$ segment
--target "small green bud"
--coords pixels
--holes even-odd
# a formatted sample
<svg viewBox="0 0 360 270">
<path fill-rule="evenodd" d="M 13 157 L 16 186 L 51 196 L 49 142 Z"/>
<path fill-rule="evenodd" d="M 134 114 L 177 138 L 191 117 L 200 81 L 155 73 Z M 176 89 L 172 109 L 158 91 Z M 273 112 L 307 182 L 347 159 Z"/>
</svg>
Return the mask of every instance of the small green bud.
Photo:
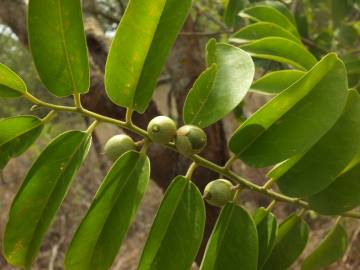
<svg viewBox="0 0 360 270">
<path fill-rule="evenodd" d="M 127 135 L 123 134 L 119 135 L 116 135 L 109 139 L 106 143 L 104 148 L 104 152 L 106 156 L 109 160 L 114 161 L 118 159 L 121 155 L 130 150 L 135 150 L 136 146 L 132 138 Z"/>
<path fill-rule="evenodd" d="M 206 201 L 210 204 L 214 206 L 221 207 L 225 205 L 227 203 L 233 200 L 234 194 L 235 196 L 235 192 L 232 188 L 234 187 L 230 181 L 223 179 L 217 179 L 207 184 L 207 185 L 204 190 L 204 194 L 203 196 Z"/>
<path fill-rule="evenodd" d="M 175 142 L 177 150 L 181 153 L 186 156 L 190 156 L 201 152 L 205 147 L 207 143 L 207 136 L 205 132 L 200 128 L 196 126 L 192 125 L 185 125 L 178 129 L 176 138 L 176 142 Z"/>
<path fill-rule="evenodd" d="M 172 141 L 175 137 L 177 128 L 175 123 L 171 118 L 164 116 L 157 116 L 150 121 L 147 128 L 148 135 L 152 141 L 158 143 L 162 144 L 166 144 Z"/>
</svg>

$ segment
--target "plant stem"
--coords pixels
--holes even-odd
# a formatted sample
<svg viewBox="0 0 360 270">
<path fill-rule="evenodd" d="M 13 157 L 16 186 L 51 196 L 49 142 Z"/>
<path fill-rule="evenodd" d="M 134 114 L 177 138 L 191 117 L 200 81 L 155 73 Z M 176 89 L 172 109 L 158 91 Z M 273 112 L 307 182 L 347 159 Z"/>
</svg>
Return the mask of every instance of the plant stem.
<svg viewBox="0 0 360 270">
<path fill-rule="evenodd" d="M 230 165 L 236 158 L 234 157 L 230 158 L 225 166 L 220 166 L 198 155 L 194 155 L 189 158 L 194 162 L 190 167 L 189 171 L 192 165 L 194 170 L 198 166 L 206 168 L 225 176 L 232 181 L 240 184 L 241 188 L 245 188 L 260 193 L 273 199 L 274 200 L 293 204 L 304 209 L 311 209 L 308 203 L 298 198 L 289 197 L 271 190 L 268 188 L 266 183 L 265 186 L 260 186 L 236 174 L 229 169 Z M 76 112 L 95 119 L 96 121 L 89 128 L 96 125 L 101 122 L 106 122 L 131 131 L 141 136 L 145 139 L 143 150 L 147 150 L 148 135 L 146 131 L 137 126 L 132 123 L 131 118 L 132 111 L 128 110 L 125 122 L 109 117 L 97 114 L 82 107 L 73 107 L 51 104 L 38 99 L 29 93 L 25 93 L 25 98 L 37 105 L 49 108 L 56 111 Z M 355 212 L 351 211 L 340 215 L 343 217 L 348 217 L 360 219 L 360 212 Z M 173 142 L 164 146 L 174 151 L 178 152 Z"/>
<path fill-rule="evenodd" d="M 82 108 L 81 101 L 81 97 L 79 93 L 75 93 L 74 96 L 74 101 L 76 108 L 80 109 Z"/>
<path fill-rule="evenodd" d="M 237 157 L 238 156 L 234 155 L 230 157 L 224 166 L 224 170 L 229 170 L 231 166 L 233 163 L 234 162 L 236 161 Z"/>
<path fill-rule="evenodd" d="M 266 211 L 271 212 L 275 205 L 276 205 L 277 201 L 275 200 L 274 200 L 267 206 Z"/>
<path fill-rule="evenodd" d="M 51 110 L 45 117 L 40 120 L 45 124 L 49 122 L 50 120 L 51 122 L 51 120 L 56 113 L 56 112 L 55 110 Z"/>
<path fill-rule="evenodd" d="M 185 177 L 190 180 L 191 179 L 193 174 L 195 170 L 198 166 L 199 165 L 195 162 L 192 162 L 192 163 L 189 167 Z"/>
<path fill-rule="evenodd" d="M 26 92 L 25 94 L 25 98 L 29 100 L 31 102 L 35 104 L 40 106 L 49 108 L 53 110 L 61 111 L 76 112 L 77 110 L 77 108 L 75 107 L 71 107 L 67 106 L 57 105 L 49 103 L 43 101 L 38 99 L 30 94 L 31 93 Z"/>
<path fill-rule="evenodd" d="M 88 128 L 85 132 L 88 134 L 91 134 L 99 123 L 98 119 L 97 121 L 96 119 Z"/>
<path fill-rule="evenodd" d="M 132 124 L 132 116 L 133 110 L 129 108 L 126 109 L 125 123 L 130 124 Z"/>
</svg>

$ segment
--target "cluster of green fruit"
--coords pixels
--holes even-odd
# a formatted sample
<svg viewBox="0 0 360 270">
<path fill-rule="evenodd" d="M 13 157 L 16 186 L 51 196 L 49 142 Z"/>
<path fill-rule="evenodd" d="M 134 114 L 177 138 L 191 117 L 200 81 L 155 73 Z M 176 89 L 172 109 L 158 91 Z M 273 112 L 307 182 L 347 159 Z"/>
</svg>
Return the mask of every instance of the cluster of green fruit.
<svg viewBox="0 0 360 270">
<path fill-rule="evenodd" d="M 185 125 L 177 129 L 175 122 L 171 118 L 164 116 L 158 116 L 151 120 L 148 125 L 147 130 L 149 138 L 153 143 L 167 144 L 171 142 L 175 142 L 175 146 L 180 153 L 186 156 L 189 156 L 200 153 L 205 147 L 207 142 L 207 137 L 205 132 L 199 127 L 192 125 Z M 121 134 L 122 135 L 117 135 L 109 139 L 105 146 L 105 154 L 110 160 L 114 161 L 120 157 L 124 153 L 130 150 L 134 150 L 136 148 L 136 144 L 131 137 Z"/>
<path fill-rule="evenodd" d="M 207 141 L 206 133 L 199 127 L 192 125 L 184 125 L 178 129 L 175 123 L 171 118 L 164 116 L 158 116 L 151 120 L 148 125 L 147 130 L 149 138 L 153 143 L 166 144 L 174 142 L 178 152 L 185 156 L 189 156 L 200 153 L 205 148 Z M 209 204 L 220 207 L 224 206 L 228 202 L 232 201 L 234 196 L 234 191 L 232 183 L 230 181 L 223 179 L 218 179 L 211 182 L 205 187 L 204 194 L 204 198 Z M 105 155 L 111 160 L 114 161 L 118 159 L 121 155 L 128 151 L 136 149 L 136 144 L 130 136 L 123 134 L 116 135 L 109 139 L 105 145 L 104 150 Z"/>
</svg>

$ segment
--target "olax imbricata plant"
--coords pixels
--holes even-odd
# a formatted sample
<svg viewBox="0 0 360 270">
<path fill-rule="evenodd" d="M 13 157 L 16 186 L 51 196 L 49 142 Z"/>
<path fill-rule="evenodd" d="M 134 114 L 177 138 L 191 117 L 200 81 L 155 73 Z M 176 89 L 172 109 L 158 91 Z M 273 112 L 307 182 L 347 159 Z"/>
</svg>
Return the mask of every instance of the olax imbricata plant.
<svg viewBox="0 0 360 270">
<path fill-rule="evenodd" d="M 347 237 L 341 221 L 346 218 L 360 219 L 360 213 L 353 210 L 360 202 L 360 97 L 356 89 L 349 89 L 347 69 L 341 59 L 333 52 L 317 59 L 302 43 L 294 18 L 284 4 L 274 2 L 249 5 L 239 15 L 252 22 L 234 34 L 227 43 L 209 39 L 206 50 L 207 68 L 198 78 L 189 92 L 183 108 L 183 126 L 178 129 L 174 121 L 164 116 L 155 117 L 145 131 L 132 122 L 132 112 L 145 113 L 168 54 L 191 8 L 192 0 L 130 0 L 118 27 L 107 59 L 105 77 L 106 93 L 113 103 L 127 109 L 125 120 L 103 116 L 82 107 L 81 96 L 89 91 L 89 68 L 80 0 L 29 0 L 28 15 L 28 28 L 30 48 L 39 76 L 48 91 L 59 98 L 73 96 L 74 106 L 66 106 L 49 103 L 34 96 L 19 76 L 4 65 L 0 65 L 0 98 L 24 98 L 39 107 L 49 108 L 49 113 L 42 118 L 30 115 L 16 116 L 0 120 L 0 169 L 5 167 L 10 158 L 19 156 L 33 144 L 43 129 L 58 111 L 83 115 L 94 120 L 86 131 L 72 130 L 61 134 L 52 140 L 40 154 L 28 172 L 12 203 L 3 236 L 3 254 L 9 264 L 29 270 L 40 248 L 42 241 L 74 178 L 90 149 L 92 132 L 102 123 L 108 123 L 141 136 L 143 140 L 135 142 L 127 135 L 116 136 L 107 143 L 104 152 L 114 163 L 96 194 L 92 204 L 77 229 L 67 250 L 64 266 L 68 270 L 110 269 L 149 183 L 150 165 L 147 155 L 148 145 L 154 142 L 182 154 L 193 161 L 187 173 L 172 180 L 157 212 L 139 261 L 138 270 L 188 270 L 196 257 L 203 237 L 205 220 L 204 199 L 222 209 L 208 242 L 200 270 L 257 270 L 287 270 L 301 254 L 306 245 L 309 229 L 303 214 L 309 210 L 334 218 L 334 227 L 303 263 L 302 270 L 321 269 L 342 257 L 347 247 Z M 238 106 L 249 90 L 273 96 L 269 101 L 240 125 L 230 138 L 228 145 L 232 155 L 226 164 L 216 164 L 200 156 L 208 140 L 203 129 L 221 120 Z M 261 186 L 235 173 L 231 165 L 237 159 L 254 168 L 272 167 L 266 184 Z M 260 208 L 253 214 L 239 204 L 238 198 L 245 189 L 265 195 L 274 201 L 266 208 Z M 192 181 L 192 174 L 200 166 L 220 174 L 222 178 L 208 184 L 203 195 Z M 288 69 L 271 72 L 254 81 L 255 67 L 253 58 L 277 61 Z M 288 203 L 299 209 L 279 224 L 272 212 L 272 206 L 277 202 Z"/>
</svg>

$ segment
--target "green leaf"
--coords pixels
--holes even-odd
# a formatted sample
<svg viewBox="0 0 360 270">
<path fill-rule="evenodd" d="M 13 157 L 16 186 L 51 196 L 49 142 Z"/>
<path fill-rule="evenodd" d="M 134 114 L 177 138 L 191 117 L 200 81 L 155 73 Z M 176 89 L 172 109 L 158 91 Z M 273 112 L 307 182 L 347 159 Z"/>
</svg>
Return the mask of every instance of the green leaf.
<svg viewBox="0 0 360 270">
<path fill-rule="evenodd" d="M 208 64 L 212 66 L 201 74 L 190 91 L 186 99 L 184 106 L 184 122 L 187 124 L 193 124 L 198 126 L 204 128 L 216 122 L 232 111 L 242 100 L 249 89 L 254 76 L 254 64 L 249 54 L 234 46 L 222 43 L 217 43 L 212 39 L 207 46 L 208 56 Z"/>
<path fill-rule="evenodd" d="M 33 144 L 40 134 L 44 126 L 43 122 L 38 118 L 34 116 L 19 116 L 17 117 L 12 117 L 0 120 L 0 171 L 4 168 L 9 160 L 13 157 L 19 156 L 23 153 Z"/>
<path fill-rule="evenodd" d="M 0 98 L 15 98 L 20 97 L 25 93 L 27 92 L 27 88 L 23 80 L 14 72 L 9 68 L 3 64 L 0 63 Z"/>
<path fill-rule="evenodd" d="M 264 264 L 271 253 L 274 247 L 275 242 L 278 232 L 278 227 L 277 222 L 275 216 L 264 208 L 259 208 L 254 216 L 254 220 L 256 224 L 258 236 L 259 248 L 258 269 L 261 269 Z"/>
<path fill-rule="evenodd" d="M 325 57 L 299 80 L 271 100 L 242 124 L 232 137 L 229 144 L 231 151 L 238 156 L 249 165 L 257 167 L 264 167 L 276 164 L 304 151 L 313 146 L 335 123 L 342 113 L 347 99 L 347 77 L 344 65 L 334 54 L 330 54 Z"/>
<path fill-rule="evenodd" d="M 246 0 L 228 0 L 224 11 L 224 20 L 225 24 L 229 27 L 236 27 L 239 19 L 238 13 L 245 7 L 248 1 Z"/>
<path fill-rule="evenodd" d="M 249 18 L 256 21 L 268 22 L 276 24 L 280 26 L 293 34 L 299 38 L 299 34 L 296 28 L 295 23 L 295 22 L 290 20 L 286 15 L 276 8 L 272 6 L 268 5 L 263 5 L 259 4 L 245 9 L 240 13 L 240 16 L 247 18 Z"/>
<path fill-rule="evenodd" d="M 237 269 L 256 270 L 258 262 L 258 238 L 255 224 L 250 215 L 243 208 L 238 206 L 233 203 L 228 203 L 222 210 L 208 242 L 203 260 L 200 267 L 200 270 L 233 270 Z"/>
<path fill-rule="evenodd" d="M 312 196 L 308 199 L 310 207 L 316 211 L 322 214 L 327 215 L 338 215 L 348 211 L 360 205 L 360 183 L 359 179 L 360 171 L 360 164 L 356 165 L 347 171 L 338 176 L 334 182 L 321 192 L 316 194 Z"/>
<path fill-rule="evenodd" d="M 295 214 L 290 216 L 280 225 L 274 248 L 270 256 L 262 268 L 262 269 L 267 270 L 284 270 L 288 269 L 301 254 L 305 247 L 308 239 L 309 229 L 307 224 L 300 217 Z"/>
<path fill-rule="evenodd" d="M 348 241 L 346 232 L 344 228 L 340 224 L 336 224 L 335 228 L 329 232 L 329 233 L 316 249 L 305 259 L 302 266 L 301 270 L 315 270 L 322 269 L 330 265 L 340 259 L 345 253 L 347 249 L 348 245 Z"/>
<path fill-rule="evenodd" d="M 250 53 L 253 57 L 276 61 L 281 63 L 285 63 L 290 65 L 301 70 L 309 70 L 316 64 L 317 60 L 304 46 L 298 43 L 288 39 L 280 37 L 265 37 L 240 46 L 244 50 Z"/>
<path fill-rule="evenodd" d="M 360 96 L 355 90 L 349 91 L 347 104 L 342 115 L 331 129 L 310 149 L 294 157 L 283 163 L 269 174 L 276 182 L 283 193 L 289 196 L 301 197 L 305 197 L 313 195 L 323 190 L 334 181 L 349 163 L 360 149 Z"/>
<path fill-rule="evenodd" d="M 189 270 L 196 256 L 202 240 L 205 222 L 205 209 L 201 194 L 195 185 L 189 180 L 181 176 L 177 176 L 173 181 L 166 192 L 151 229 L 142 254 L 138 268 L 138 270 L 161 270 L 165 269 L 178 270 Z"/>
<path fill-rule="evenodd" d="M 286 5 L 279 1 L 267 0 L 266 1 L 262 1 L 262 3 L 264 3 L 267 5 L 272 7 L 276 9 L 288 18 L 293 25 L 296 26 L 296 21 L 294 17 L 289 9 Z"/>
<path fill-rule="evenodd" d="M 235 43 L 242 43 L 251 41 L 267 37 L 282 37 L 293 41 L 301 44 L 301 42 L 298 37 L 297 37 L 277 24 L 265 22 L 259 22 L 252 24 L 248 25 L 242 28 L 231 37 L 230 40 Z"/>
<path fill-rule="evenodd" d="M 175 41 L 177 35 L 181 29 L 191 7 L 192 0 L 155 0 L 151 1 L 145 0 L 130 0 L 127 8 L 118 28 L 110 50 L 106 65 L 105 82 L 107 94 L 114 103 L 120 106 L 132 108 L 140 113 L 145 111 L 150 101 L 155 88 L 157 80 L 162 70 L 171 47 Z"/>
<path fill-rule="evenodd" d="M 254 82 L 251 87 L 251 91 L 259 92 L 263 93 L 272 94 L 277 94 L 281 92 L 286 89 L 298 80 L 305 75 L 305 72 L 297 70 L 282 70 L 270 72 L 265 75 Z"/>
<path fill-rule="evenodd" d="M 70 245 L 65 258 L 65 268 L 68 270 L 109 269 L 113 262 L 130 225 L 133 220 L 148 184 L 150 175 L 150 164 L 146 155 L 134 151 L 130 151 L 121 156 L 116 162 L 108 173 L 96 195 L 92 204 L 85 217 L 78 228 Z"/>
<path fill-rule="evenodd" d="M 29 269 L 38 252 L 44 236 L 64 198 L 75 174 L 77 172 L 89 149 L 90 137 L 87 133 L 78 131 L 70 131 L 60 135 L 51 142 L 42 152 L 29 171 L 15 198 L 12 203 L 7 224 L 5 229 L 3 246 L 4 256 L 9 263 L 15 266 Z"/>
<path fill-rule="evenodd" d="M 28 10 L 28 21 L 29 41 L 31 50 L 37 70 L 42 81 L 49 91 L 57 96 L 62 97 L 77 93 L 84 93 L 88 92 L 89 86 L 89 67 L 87 53 L 87 49 L 82 17 L 81 0 L 30 0 Z"/>
</svg>

